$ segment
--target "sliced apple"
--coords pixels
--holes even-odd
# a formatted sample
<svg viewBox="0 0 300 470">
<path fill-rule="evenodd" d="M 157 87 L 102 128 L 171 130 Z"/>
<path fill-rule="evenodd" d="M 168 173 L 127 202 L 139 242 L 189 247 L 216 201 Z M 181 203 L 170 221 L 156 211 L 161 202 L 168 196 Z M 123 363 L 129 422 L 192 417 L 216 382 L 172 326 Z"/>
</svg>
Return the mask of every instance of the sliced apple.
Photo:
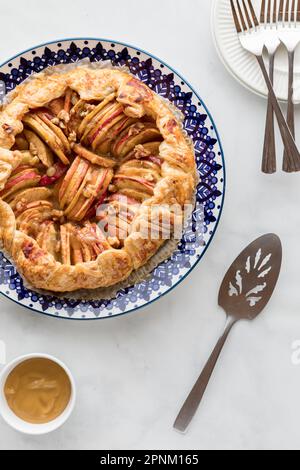
<svg viewBox="0 0 300 470">
<path fill-rule="evenodd" d="M 28 202 L 26 203 L 25 201 L 23 210 L 19 210 L 17 209 L 16 213 L 18 213 L 22 214 L 29 210 L 34 209 L 42 210 L 42 212 L 45 208 L 48 209 L 53 209 L 53 205 L 52 202 L 45 200 L 33 200 L 35 201 Z"/>
<path fill-rule="evenodd" d="M 39 232 L 41 224 L 46 220 L 50 220 L 51 219 L 53 207 L 48 205 L 50 204 L 46 200 L 45 202 L 36 207 L 32 206 L 33 207 L 28 207 L 25 211 L 18 215 L 16 219 L 17 223 L 17 228 L 24 233 L 33 235 L 35 237 L 38 232 Z"/>
<path fill-rule="evenodd" d="M 144 192 L 149 195 L 153 195 L 155 185 L 147 180 L 141 177 L 137 177 L 122 175 L 116 175 L 114 179 L 114 183 L 118 188 L 120 190 L 128 188 L 134 189 L 138 191 Z"/>
<path fill-rule="evenodd" d="M 90 222 L 86 222 L 82 228 L 78 233 L 78 237 L 81 242 L 90 248 L 93 254 L 93 257 L 97 256 L 102 253 L 106 250 L 111 248 L 104 235 L 100 229 L 95 223 L 91 224 Z"/>
<path fill-rule="evenodd" d="M 150 196 L 150 195 L 144 192 L 130 187 L 130 188 L 125 185 L 126 186 L 119 190 L 121 190 L 122 194 L 131 199 L 134 199 L 139 201 L 140 202 L 147 200 Z"/>
<path fill-rule="evenodd" d="M 62 263 L 67 265 L 71 265 L 71 243 L 70 245 L 71 239 L 71 232 L 69 224 L 64 224 L 66 225 L 61 225 L 60 229 L 61 247 L 61 251 Z"/>
<path fill-rule="evenodd" d="M 93 251 L 91 247 L 87 244 L 83 242 L 81 242 L 82 252 L 82 254 L 84 262 L 89 262 L 95 259 L 95 256 Z"/>
<path fill-rule="evenodd" d="M 140 160 L 134 159 L 136 160 L 130 160 L 123 164 L 122 165 L 119 170 L 119 174 L 126 176 L 139 177 L 148 181 L 152 184 L 156 185 L 161 177 L 161 167 L 157 165 L 151 161 L 147 160 Z"/>
<path fill-rule="evenodd" d="M 138 145 L 122 160 L 123 162 L 128 160 L 135 159 L 147 159 L 150 161 L 152 161 L 160 166 L 161 166 L 162 162 L 162 161 L 159 156 L 160 145 L 163 142 L 159 141 L 157 142 L 149 142 L 142 145 Z"/>
<path fill-rule="evenodd" d="M 66 175 L 63 182 L 59 192 L 59 196 L 60 206 L 63 209 L 68 205 L 72 204 L 77 195 L 79 190 L 83 183 L 89 170 L 90 164 L 85 160 L 77 157 L 74 161 Z"/>
<path fill-rule="evenodd" d="M 60 250 L 57 249 L 61 246 L 60 245 L 57 229 L 54 222 L 49 220 L 42 223 L 40 227 L 40 230 L 36 237 L 36 240 L 39 245 L 44 251 L 49 252 L 58 262 L 59 258 L 58 254 Z"/>
<path fill-rule="evenodd" d="M 77 237 L 77 230 L 73 228 L 73 230 L 71 236 L 71 260 L 72 264 L 76 265 L 76 264 L 84 262 L 84 258 L 83 253 L 82 246 L 80 242 Z"/>
<path fill-rule="evenodd" d="M 90 113 L 89 112 L 82 121 L 79 127 L 78 132 L 79 136 L 82 137 L 87 133 L 89 132 L 90 126 L 91 128 L 95 122 L 95 125 L 97 121 L 97 117 L 95 120 L 95 118 L 102 109 L 115 98 L 115 93 L 112 93 L 95 107 Z"/>
<path fill-rule="evenodd" d="M 61 142 L 64 148 L 65 154 L 69 155 L 71 151 L 70 144 L 66 136 L 62 130 L 49 119 L 46 113 L 42 112 L 37 112 L 36 114 L 46 125 L 57 137 L 60 142 Z"/>
<path fill-rule="evenodd" d="M 25 129 L 24 133 L 29 144 L 31 150 L 34 149 L 38 157 L 43 164 L 48 168 L 52 166 L 53 164 L 53 154 L 49 147 L 33 132 Z"/>
<path fill-rule="evenodd" d="M 71 219 L 79 221 L 84 219 L 89 210 L 94 203 L 101 195 L 105 193 L 113 177 L 113 173 L 112 170 L 105 169 L 101 169 L 94 167 L 90 169 L 89 182 L 86 181 L 84 185 L 79 192 L 78 197 L 74 199 L 66 211 L 66 215 Z"/>
<path fill-rule="evenodd" d="M 0 192 L 0 196 L 4 201 L 11 196 L 11 195 L 20 190 L 36 186 L 39 182 L 41 178 L 37 170 L 28 168 L 30 169 L 25 169 L 17 174 L 12 176 L 7 182 L 3 191 Z"/>
<path fill-rule="evenodd" d="M 23 122 L 29 127 L 48 145 L 64 164 L 69 164 L 69 161 L 66 155 L 65 156 L 64 146 L 55 133 L 44 123 L 42 119 L 37 116 L 33 116 L 29 114 L 23 118 Z"/>
<path fill-rule="evenodd" d="M 76 182 L 76 191 L 73 185 L 73 181 L 71 181 L 71 190 L 68 194 L 70 195 L 71 193 L 71 197 L 69 196 L 66 202 L 67 206 L 65 210 L 65 215 L 71 220 L 74 215 L 73 211 L 74 207 L 78 208 L 78 202 L 82 196 L 82 194 L 86 187 L 90 182 L 92 177 L 93 171 L 93 169 L 91 165 L 89 166 L 87 162 L 83 162 L 87 164 L 88 168 L 84 177 L 84 178 L 80 177 L 80 182 L 78 179 Z M 73 180 L 75 179 L 74 177 Z"/>
<path fill-rule="evenodd" d="M 131 126 L 122 133 L 116 141 L 112 149 L 113 155 L 118 158 L 122 159 L 138 145 L 144 144 L 153 141 L 157 141 L 161 138 L 161 134 L 155 125 L 151 123 L 136 123 Z"/>
<path fill-rule="evenodd" d="M 50 186 L 56 184 L 54 183 L 59 183 L 62 177 L 66 172 L 68 168 L 68 167 L 60 162 L 56 162 L 53 166 L 49 168 L 47 173 L 51 173 L 51 177 L 47 174 L 42 177 L 40 181 L 40 186 Z"/>
<path fill-rule="evenodd" d="M 112 168 L 117 165 L 116 161 L 110 158 L 96 154 L 83 147 L 83 146 L 79 144 L 75 144 L 73 148 L 73 149 L 80 157 L 84 158 L 90 162 L 97 165 L 107 168 Z"/>
<path fill-rule="evenodd" d="M 97 124 L 94 129 L 92 129 L 88 137 L 88 141 L 92 146 L 93 150 L 97 149 L 98 145 L 102 142 L 109 130 L 119 123 L 124 119 L 124 108 L 119 103 L 115 103 L 105 115 L 103 109 L 103 115 Z"/>
<path fill-rule="evenodd" d="M 104 210 L 100 210 L 97 215 L 97 218 L 106 229 L 108 236 L 113 237 L 117 237 L 121 245 L 124 240 L 129 236 L 131 225 L 139 209 L 141 202 L 135 199 L 126 197 L 124 194 L 118 193 L 110 196 L 108 202 L 110 203 L 109 207 Z"/>
<path fill-rule="evenodd" d="M 26 139 L 23 134 L 20 134 L 15 137 L 15 146 L 16 146 L 18 150 L 23 151 L 29 150 L 29 145 Z"/>
<path fill-rule="evenodd" d="M 118 136 L 120 134 L 128 127 L 133 124 L 137 122 L 137 120 L 124 115 L 120 121 L 109 129 L 106 133 L 104 138 L 102 140 L 97 146 L 96 152 L 105 155 L 110 153 L 112 144 Z"/>
<path fill-rule="evenodd" d="M 109 197 L 109 201 L 111 202 L 114 201 L 118 201 L 118 202 L 127 206 L 133 206 L 135 205 L 140 206 L 140 201 L 137 200 L 133 198 L 130 198 L 121 193 L 115 193 Z"/>
<path fill-rule="evenodd" d="M 13 210 L 19 211 L 18 210 L 18 204 L 20 204 L 24 205 L 35 201 L 46 200 L 50 199 L 53 195 L 53 191 L 47 188 L 29 188 L 31 189 L 22 190 L 15 194 L 14 193 L 14 198 L 10 204 Z"/>
<path fill-rule="evenodd" d="M 95 116 L 87 125 L 81 138 L 81 143 L 91 144 L 97 134 L 98 130 L 102 128 L 102 126 L 106 121 L 110 122 L 111 117 L 113 116 L 116 111 L 118 115 L 123 112 L 123 108 L 117 101 L 112 101 L 105 106 L 100 108 L 101 109 Z"/>
</svg>

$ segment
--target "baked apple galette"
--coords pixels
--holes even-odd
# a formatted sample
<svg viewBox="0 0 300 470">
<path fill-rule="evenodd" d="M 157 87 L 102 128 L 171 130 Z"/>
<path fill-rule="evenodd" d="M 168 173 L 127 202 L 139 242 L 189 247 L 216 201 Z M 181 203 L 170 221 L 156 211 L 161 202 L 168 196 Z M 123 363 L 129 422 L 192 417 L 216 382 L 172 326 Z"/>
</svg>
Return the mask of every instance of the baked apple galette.
<svg viewBox="0 0 300 470">
<path fill-rule="evenodd" d="M 56 71 L 38 75 L 16 88 L 0 111 L 0 241 L 2 248 L 11 257 L 20 273 L 33 287 L 60 292 L 111 286 L 127 278 L 132 272 L 145 264 L 157 251 L 166 239 L 165 216 L 174 224 L 177 215 L 173 209 L 174 205 L 182 207 L 193 202 L 197 179 L 194 151 L 182 128 L 181 122 L 166 102 L 136 78 L 119 69 L 92 69 L 86 66 L 80 66 L 66 72 Z M 144 228 L 151 225 L 151 233 Z"/>
</svg>

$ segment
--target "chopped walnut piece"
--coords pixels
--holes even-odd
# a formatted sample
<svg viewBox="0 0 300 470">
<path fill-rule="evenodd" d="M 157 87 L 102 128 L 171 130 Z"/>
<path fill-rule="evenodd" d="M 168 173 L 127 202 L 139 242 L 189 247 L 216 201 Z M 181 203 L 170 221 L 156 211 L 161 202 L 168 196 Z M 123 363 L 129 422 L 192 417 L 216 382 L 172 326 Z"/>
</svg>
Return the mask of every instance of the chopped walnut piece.
<svg viewBox="0 0 300 470">
<path fill-rule="evenodd" d="M 56 174 L 56 170 L 57 171 L 55 167 L 51 167 L 49 168 L 48 168 L 47 172 L 47 176 L 52 177 Z"/>
<path fill-rule="evenodd" d="M 128 133 L 128 136 L 131 137 L 139 134 L 141 130 L 145 127 L 143 123 L 136 123 L 135 125 L 131 127 Z"/>
<path fill-rule="evenodd" d="M 63 211 L 54 209 L 52 212 L 52 216 L 54 220 L 62 220 L 60 219 L 64 216 L 64 212 Z"/>
<path fill-rule="evenodd" d="M 12 134 L 14 130 L 13 131 L 13 127 L 8 124 L 4 123 L 2 126 L 3 130 L 8 134 Z"/>
<path fill-rule="evenodd" d="M 151 155 L 151 152 L 144 147 L 144 146 L 140 144 L 141 145 L 137 145 L 134 150 L 134 157 L 137 159 L 141 159 L 147 157 Z"/>
<path fill-rule="evenodd" d="M 73 144 L 71 143 L 75 144 L 77 140 L 77 136 L 75 131 L 73 131 L 69 134 L 68 139 L 71 144 Z"/>
<path fill-rule="evenodd" d="M 108 237 L 107 242 L 108 240 L 108 242 L 111 246 L 111 247 L 115 248 L 119 248 L 120 246 L 120 242 L 118 238 L 116 237 Z"/>
<path fill-rule="evenodd" d="M 113 192 L 111 193 L 117 192 L 118 189 L 115 185 L 111 184 L 110 184 L 108 188 L 109 192 Z"/>
<path fill-rule="evenodd" d="M 55 118 L 51 119 L 51 122 L 55 125 L 59 125 L 60 121 L 59 121 L 58 117 L 53 117 Z"/>
<path fill-rule="evenodd" d="M 59 114 L 58 113 L 58 118 L 59 120 L 65 122 L 63 123 L 68 123 L 70 120 L 70 116 L 68 112 L 64 110 L 61 110 Z"/>
<path fill-rule="evenodd" d="M 83 118 L 87 116 L 89 113 L 89 111 L 88 110 L 84 110 L 80 112 L 79 116 Z"/>
<path fill-rule="evenodd" d="M 96 187 L 92 185 L 88 185 L 84 190 L 83 192 L 83 196 L 86 198 L 96 197 L 97 195 L 97 189 Z"/>
</svg>

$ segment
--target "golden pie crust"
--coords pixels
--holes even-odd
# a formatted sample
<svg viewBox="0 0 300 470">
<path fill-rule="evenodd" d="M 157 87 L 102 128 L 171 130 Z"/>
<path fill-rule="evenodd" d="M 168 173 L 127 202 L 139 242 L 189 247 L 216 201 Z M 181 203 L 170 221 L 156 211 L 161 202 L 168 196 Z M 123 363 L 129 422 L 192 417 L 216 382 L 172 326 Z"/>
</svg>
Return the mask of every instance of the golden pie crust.
<svg viewBox="0 0 300 470">
<path fill-rule="evenodd" d="M 193 202 L 197 181 L 197 174 L 193 147 L 186 135 L 176 112 L 159 96 L 139 80 L 121 69 L 93 69 L 87 66 L 79 66 L 66 72 L 40 73 L 14 90 L 0 112 L 0 244 L 13 260 L 19 273 L 34 287 L 59 292 L 66 292 L 112 286 L 126 279 L 132 272 L 145 264 L 157 251 L 164 242 L 162 227 L 157 227 L 160 239 L 144 238 L 143 227 L 149 216 L 148 208 L 160 205 L 178 204 L 182 207 Z M 97 226 L 99 220 L 110 221 L 108 209 L 95 218 L 94 210 L 101 199 L 119 211 L 117 232 L 110 236 L 108 221 L 106 227 L 109 233 L 105 236 Z M 131 215 L 121 219 L 123 201 L 130 203 Z M 121 237 L 129 229 L 127 236 Z"/>
</svg>

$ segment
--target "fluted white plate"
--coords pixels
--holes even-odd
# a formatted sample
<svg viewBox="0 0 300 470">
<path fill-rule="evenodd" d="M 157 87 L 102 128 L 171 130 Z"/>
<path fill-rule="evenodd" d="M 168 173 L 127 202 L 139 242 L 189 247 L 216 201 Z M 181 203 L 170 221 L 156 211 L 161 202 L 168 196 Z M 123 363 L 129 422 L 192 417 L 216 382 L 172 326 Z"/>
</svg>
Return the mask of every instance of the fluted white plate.
<svg viewBox="0 0 300 470">
<path fill-rule="evenodd" d="M 241 47 L 235 28 L 232 16 L 230 4 L 230 0 L 213 0 L 212 11 L 212 30 L 216 48 L 221 59 L 227 69 L 234 78 L 251 91 L 263 97 L 267 97 L 267 89 L 259 67 L 255 58 Z M 288 68 L 287 53 L 281 46 L 276 55 L 274 88 L 278 98 L 283 101 L 287 101 L 288 79 Z M 298 48 L 296 52 L 295 59 L 294 96 L 294 103 L 300 103 L 300 49 Z M 261 0 L 252 0 L 254 6 L 257 14 L 259 16 Z"/>
</svg>

